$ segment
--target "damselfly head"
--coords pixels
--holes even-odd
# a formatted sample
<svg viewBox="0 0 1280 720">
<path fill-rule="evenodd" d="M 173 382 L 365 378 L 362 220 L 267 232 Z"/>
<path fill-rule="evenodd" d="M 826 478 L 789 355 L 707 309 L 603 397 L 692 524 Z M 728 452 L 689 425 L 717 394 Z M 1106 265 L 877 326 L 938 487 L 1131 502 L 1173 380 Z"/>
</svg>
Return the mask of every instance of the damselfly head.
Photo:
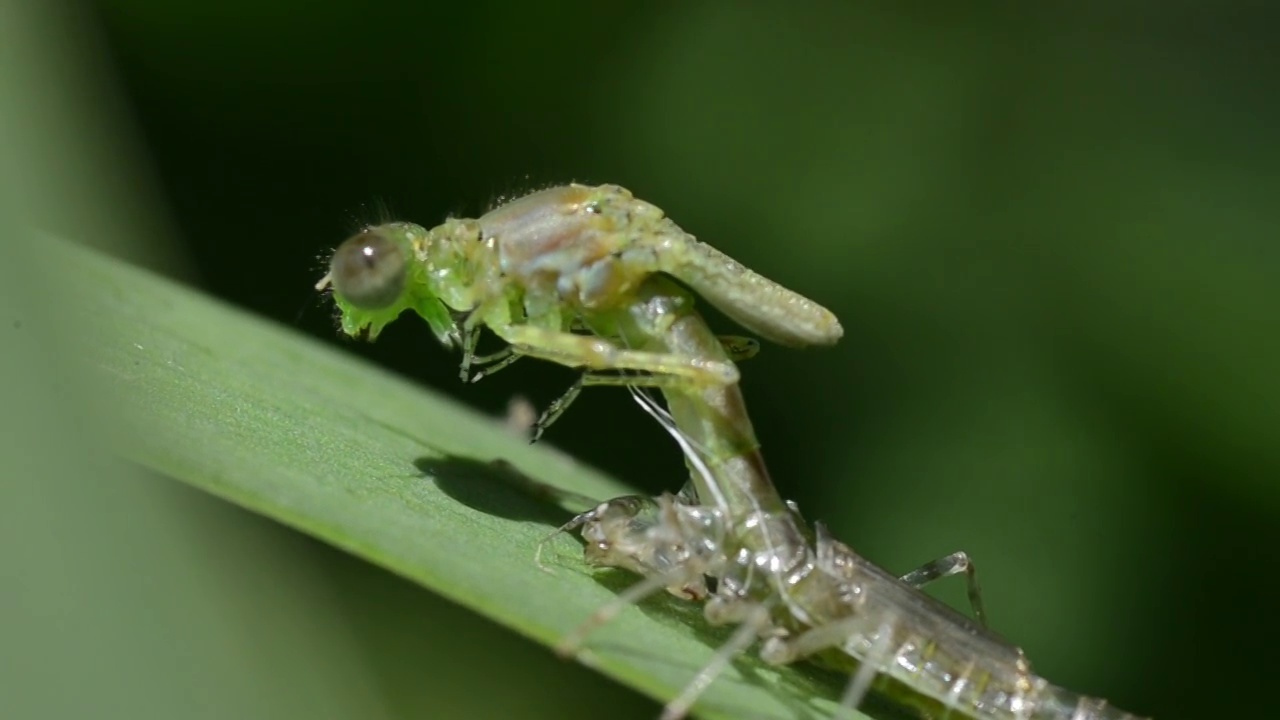
<svg viewBox="0 0 1280 720">
<path fill-rule="evenodd" d="M 385 326 L 406 310 L 413 310 L 427 321 L 439 341 L 448 346 L 457 345 L 459 331 L 448 308 L 427 283 L 428 268 L 420 256 L 429 234 L 424 228 L 410 223 L 392 222 L 365 227 L 339 245 L 330 258 L 328 274 L 315 286 L 321 290 L 331 288 L 342 331 L 349 336 L 374 340 Z"/>
</svg>

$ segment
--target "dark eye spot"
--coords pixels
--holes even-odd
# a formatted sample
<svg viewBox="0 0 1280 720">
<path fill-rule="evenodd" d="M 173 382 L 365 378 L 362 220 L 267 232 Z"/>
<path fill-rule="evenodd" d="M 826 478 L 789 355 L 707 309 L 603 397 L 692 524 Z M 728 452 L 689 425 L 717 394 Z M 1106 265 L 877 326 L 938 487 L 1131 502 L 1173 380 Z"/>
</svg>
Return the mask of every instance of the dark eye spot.
<svg viewBox="0 0 1280 720">
<path fill-rule="evenodd" d="M 402 246 L 374 227 L 346 240 L 336 250 L 331 261 L 331 276 L 335 293 L 356 307 L 367 310 L 381 309 L 396 303 L 405 288 L 408 258 Z"/>
</svg>

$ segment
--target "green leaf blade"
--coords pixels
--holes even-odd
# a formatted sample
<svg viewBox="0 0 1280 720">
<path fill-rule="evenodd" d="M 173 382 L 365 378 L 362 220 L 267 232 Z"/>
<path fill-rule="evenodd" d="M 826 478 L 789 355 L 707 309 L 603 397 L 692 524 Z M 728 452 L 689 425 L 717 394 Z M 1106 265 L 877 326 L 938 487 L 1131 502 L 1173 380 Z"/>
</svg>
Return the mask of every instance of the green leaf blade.
<svg viewBox="0 0 1280 720">
<path fill-rule="evenodd" d="M 122 456 L 295 528 L 410 579 L 543 644 L 552 645 L 612 598 L 625 583 L 617 573 L 594 577 L 581 563 L 579 545 L 561 539 L 543 555 L 554 574 L 541 571 L 532 560 L 537 544 L 555 524 L 554 508 L 525 494 L 491 463 L 498 460 L 542 483 L 599 499 L 627 493 L 629 489 L 549 447 L 532 447 L 491 419 L 280 325 L 250 315 L 120 261 L 51 238 L 43 244 L 60 277 L 75 279 L 65 290 L 72 332 L 66 342 L 103 378 L 104 398 L 120 416 L 112 438 Z M 655 698 L 668 701 L 708 661 L 727 632 L 706 627 L 697 607 L 664 597 L 625 612 L 591 636 L 581 662 Z M 748 653 L 712 685 L 697 708 L 701 717 L 829 717 L 841 679 L 798 668 L 771 668 Z"/>
</svg>

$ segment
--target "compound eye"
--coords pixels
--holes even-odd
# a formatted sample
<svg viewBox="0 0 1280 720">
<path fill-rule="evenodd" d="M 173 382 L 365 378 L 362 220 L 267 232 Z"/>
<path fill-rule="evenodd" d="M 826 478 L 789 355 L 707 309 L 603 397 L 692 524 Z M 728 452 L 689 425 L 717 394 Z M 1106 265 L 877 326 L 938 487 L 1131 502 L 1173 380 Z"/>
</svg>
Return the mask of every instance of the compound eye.
<svg viewBox="0 0 1280 720">
<path fill-rule="evenodd" d="M 377 310 L 393 305 L 400 297 L 405 287 L 408 259 L 402 246 L 375 229 L 368 229 L 343 242 L 336 250 L 331 260 L 330 271 L 334 291 L 353 306 L 366 310 Z"/>
</svg>

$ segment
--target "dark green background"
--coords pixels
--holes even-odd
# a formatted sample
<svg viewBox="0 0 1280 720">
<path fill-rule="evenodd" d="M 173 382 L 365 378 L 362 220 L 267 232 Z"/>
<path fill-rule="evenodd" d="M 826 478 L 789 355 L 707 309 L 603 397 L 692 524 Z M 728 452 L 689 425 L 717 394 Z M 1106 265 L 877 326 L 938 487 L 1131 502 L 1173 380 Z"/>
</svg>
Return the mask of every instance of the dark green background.
<svg viewBox="0 0 1280 720">
<path fill-rule="evenodd" d="M 120 199 L 109 212 L 171 241 L 132 256 L 253 311 L 338 343 L 329 310 L 311 289 L 328 250 L 360 223 L 385 213 L 426 224 L 482 212 L 496 197 L 560 181 L 617 182 L 661 207 L 693 234 L 837 312 L 846 336 L 835 350 L 793 351 L 770 346 L 744 366 L 746 396 L 778 486 L 860 552 L 898 572 L 960 548 L 976 559 L 992 621 L 1053 681 L 1159 719 L 1272 716 L 1280 531 L 1280 279 L 1274 42 L 1277 12 L 1263 4 L 1128 3 L 1042 4 L 703 3 L 301 2 L 103 0 L 79 15 L 96 81 L 75 121 L 132 164 L 101 175 Z M 232 597 L 257 591 L 252 556 L 278 544 L 312 569 L 338 620 L 317 623 L 312 632 L 347 635 L 387 717 L 652 717 L 656 706 L 388 575 L 185 491 L 174 507 L 218 537 L 247 532 L 238 556 L 220 556 Z M 546 439 L 642 489 L 676 489 L 683 470 L 675 447 L 619 390 L 588 392 Z M 436 346 L 424 324 L 405 320 L 376 343 L 348 348 L 494 414 L 517 392 L 545 405 L 572 379 L 569 371 L 528 362 L 471 388 L 456 381 L 456 357 Z M 260 643 L 280 642 L 281 663 L 299 675 L 314 655 L 261 629 Z M 103 234 L 93 217 L 53 214 L 52 224 L 75 236 Z M 963 603 L 961 582 L 937 593 Z"/>
</svg>

